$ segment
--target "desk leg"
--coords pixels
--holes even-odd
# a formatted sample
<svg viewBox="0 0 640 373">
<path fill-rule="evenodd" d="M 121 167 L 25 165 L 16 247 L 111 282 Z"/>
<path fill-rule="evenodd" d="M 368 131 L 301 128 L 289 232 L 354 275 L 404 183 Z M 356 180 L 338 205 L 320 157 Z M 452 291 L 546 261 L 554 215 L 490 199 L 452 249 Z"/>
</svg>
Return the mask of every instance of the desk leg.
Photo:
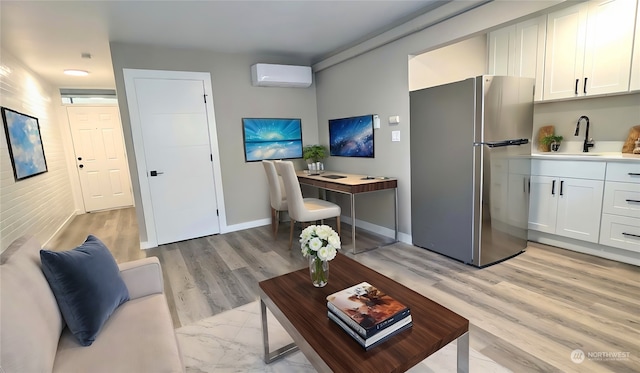
<svg viewBox="0 0 640 373">
<path fill-rule="evenodd" d="M 352 192 L 350 195 L 351 208 L 352 228 L 352 253 L 356 255 L 356 227 L 355 206 L 355 196 Z"/>
<path fill-rule="evenodd" d="M 398 192 L 397 188 L 394 189 L 395 193 L 394 203 L 395 219 L 395 240 L 397 243 L 398 239 L 398 231 L 399 227 L 398 218 Z"/>
<path fill-rule="evenodd" d="M 467 332 L 461 336 L 457 340 L 457 373 L 469 373 L 469 332 Z"/>
<path fill-rule="evenodd" d="M 293 343 L 291 343 L 272 352 L 270 352 L 269 346 L 268 335 L 267 314 L 266 310 L 266 306 L 262 299 L 260 301 L 261 310 L 262 326 L 263 341 L 264 351 L 264 362 L 267 364 L 284 357 L 289 354 L 293 352 L 298 351 L 298 347 Z"/>
</svg>

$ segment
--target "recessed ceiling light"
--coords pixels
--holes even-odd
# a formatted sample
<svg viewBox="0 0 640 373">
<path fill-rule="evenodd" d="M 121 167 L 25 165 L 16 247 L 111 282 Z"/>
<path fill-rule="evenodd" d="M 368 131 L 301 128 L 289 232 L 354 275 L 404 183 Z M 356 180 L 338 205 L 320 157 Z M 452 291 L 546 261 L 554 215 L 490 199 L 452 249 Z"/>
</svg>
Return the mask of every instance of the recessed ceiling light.
<svg viewBox="0 0 640 373">
<path fill-rule="evenodd" d="M 82 70 L 66 69 L 65 71 L 64 69 L 64 74 L 68 75 L 77 76 L 86 76 L 90 73 L 88 71 Z"/>
</svg>

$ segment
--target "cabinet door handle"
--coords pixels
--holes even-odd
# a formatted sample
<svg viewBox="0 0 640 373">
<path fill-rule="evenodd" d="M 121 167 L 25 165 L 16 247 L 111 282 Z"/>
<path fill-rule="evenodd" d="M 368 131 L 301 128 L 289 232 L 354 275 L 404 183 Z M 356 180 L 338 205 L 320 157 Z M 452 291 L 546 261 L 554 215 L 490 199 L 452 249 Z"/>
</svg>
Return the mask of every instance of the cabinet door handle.
<svg viewBox="0 0 640 373">
<path fill-rule="evenodd" d="M 640 235 L 633 234 L 624 232 L 622 232 L 622 235 L 626 236 L 637 237 L 635 238 L 640 238 Z"/>
<path fill-rule="evenodd" d="M 556 180 L 553 180 L 552 183 L 552 187 L 551 194 L 554 195 L 555 195 L 555 188 Z"/>
<path fill-rule="evenodd" d="M 560 184 L 560 196 L 564 195 L 563 194 L 563 185 L 564 181 L 561 181 Z"/>
<path fill-rule="evenodd" d="M 587 79 L 589 78 L 585 77 L 584 80 L 584 86 L 583 91 L 585 95 L 587 92 Z"/>
<path fill-rule="evenodd" d="M 640 176 L 640 173 L 630 173 L 632 172 L 628 173 L 629 176 Z"/>
<path fill-rule="evenodd" d="M 629 202 L 636 203 L 640 203 L 640 200 L 627 199 L 624 201 Z"/>
<path fill-rule="evenodd" d="M 526 193 L 526 178 L 523 178 L 523 192 Z"/>
<path fill-rule="evenodd" d="M 575 86 L 575 93 L 577 96 L 578 92 L 578 87 L 579 79 L 576 79 Z"/>
<path fill-rule="evenodd" d="M 530 195 L 531 187 L 531 183 L 530 178 L 527 178 L 528 190 L 528 191 Z"/>
</svg>

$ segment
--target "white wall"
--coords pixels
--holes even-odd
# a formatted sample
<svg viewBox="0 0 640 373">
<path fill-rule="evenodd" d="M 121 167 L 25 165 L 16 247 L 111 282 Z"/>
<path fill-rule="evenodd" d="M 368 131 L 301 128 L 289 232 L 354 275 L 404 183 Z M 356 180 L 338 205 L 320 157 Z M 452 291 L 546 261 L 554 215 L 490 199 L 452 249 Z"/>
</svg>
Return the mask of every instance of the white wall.
<svg viewBox="0 0 640 373">
<path fill-rule="evenodd" d="M 33 235 L 42 243 L 47 242 L 75 213 L 66 160 L 62 129 L 57 110 L 60 100 L 59 93 L 31 71 L 23 63 L 2 49 L 0 56 L 0 105 L 19 112 L 36 117 L 39 121 L 48 172 L 16 182 L 13 173 L 4 126 L 0 138 L 0 251 L 4 251 L 12 241 L 26 234 Z"/>
<path fill-rule="evenodd" d="M 408 56 L 415 55 L 484 34 L 490 29 L 519 18 L 533 14 L 558 3 L 539 1 L 507 1 L 503 2 L 492 2 L 366 53 L 327 68 L 316 73 L 316 87 L 318 106 L 319 143 L 328 144 L 328 119 L 371 113 L 380 114 L 382 127 L 375 132 L 375 159 L 354 159 L 331 157 L 325 162 L 326 168 L 349 172 L 397 177 L 399 181 L 399 223 L 402 240 L 410 242 L 411 224 L 411 205 L 409 143 L 410 130 L 408 114 L 409 110 Z M 388 216 L 393 203 L 385 196 L 373 193 L 361 197 L 356 206 L 358 217 L 377 225 L 392 228 L 394 223 Z M 389 126 L 384 119 L 392 115 L 400 115 L 401 123 L 396 126 Z M 401 132 L 401 142 L 391 142 L 391 133 L 394 129 Z M 348 211 L 348 205 L 341 201 L 343 211 Z"/>
<path fill-rule="evenodd" d="M 227 224 L 234 230 L 271 222 L 267 179 L 261 162 L 245 162 L 243 144 L 242 117 L 302 118 L 303 145 L 318 143 L 315 84 L 308 88 L 287 88 L 253 87 L 251 83 L 250 65 L 258 62 L 271 63 L 296 64 L 297 61 L 285 60 L 267 56 L 219 53 L 208 51 L 157 47 L 119 43 L 111 43 L 111 52 L 125 140 L 132 179 L 137 214 L 141 229 L 141 240 L 146 241 L 146 236 L 135 159 L 131 135 L 131 128 L 124 86 L 122 68 L 207 72 L 211 72 L 214 105 L 218 138 Z M 300 160 L 297 167 L 302 168 L 304 163 Z"/>
<path fill-rule="evenodd" d="M 487 73 L 487 38 L 486 33 L 478 36 L 441 48 L 415 56 L 409 56 L 409 90 L 412 91 L 448 83 L 462 80 Z"/>
</svg>

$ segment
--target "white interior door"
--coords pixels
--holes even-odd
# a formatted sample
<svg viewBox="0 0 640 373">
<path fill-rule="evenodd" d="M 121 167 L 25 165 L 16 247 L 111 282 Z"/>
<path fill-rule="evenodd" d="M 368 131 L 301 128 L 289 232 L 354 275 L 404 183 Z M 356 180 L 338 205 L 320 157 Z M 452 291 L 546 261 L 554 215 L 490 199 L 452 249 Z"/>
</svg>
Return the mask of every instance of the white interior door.
<svg viewBox="0 0 640 373">
<path fill-rule="evenodd" d="M 118 107 L 96 107 L 68 106 L 67 110 L 71 131 L 85 209 L 87 212 L 131 206 L 133 202 L 129 172 L 123 140 L 122 127 L 119 115 Z"/>
<path fill-rule="evenodd" d="M 146 173 L 153 213 L 153 219 L 157 244 L 162 244 L 220 233 L 214 178 L 213 157 L 211 146 L 204 85 L 203 80 L 177 79 L 135 78 L 134 82 L 146 169 L 139 169 L 139 173 Z"/>
</svg>

